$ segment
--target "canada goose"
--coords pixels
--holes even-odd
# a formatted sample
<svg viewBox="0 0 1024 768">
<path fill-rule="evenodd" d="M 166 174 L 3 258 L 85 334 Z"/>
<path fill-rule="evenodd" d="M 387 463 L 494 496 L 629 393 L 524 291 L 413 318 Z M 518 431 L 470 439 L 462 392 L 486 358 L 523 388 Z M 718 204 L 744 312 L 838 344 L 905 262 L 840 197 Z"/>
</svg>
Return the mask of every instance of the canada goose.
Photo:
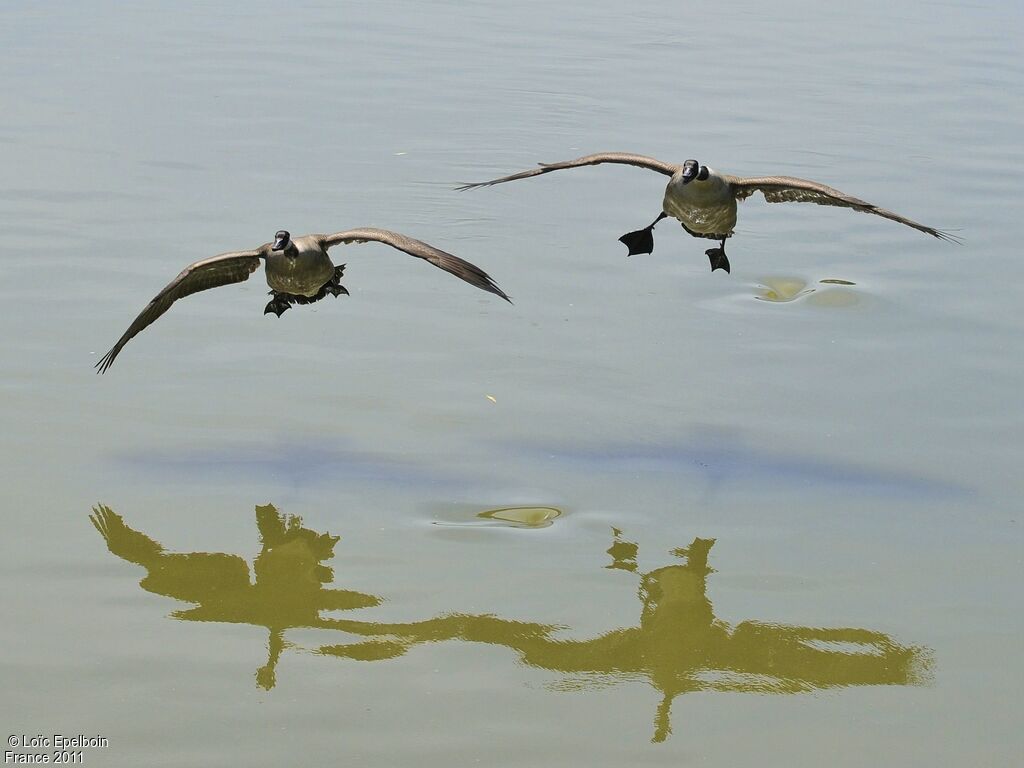
<svg viewBox="0 0 1024 768">
<path fill-rule="evenodd" d="M 344 243 L 380 242 L 411 255 L 425 260 L 475 286 L 510 301 L 508 297 L 485 272 L 473 264 L 421 241 L 390 231 L 372 228 L 359 228 L 327 235 L 312 234 L 294 238 L 284 229 L 276 232 L 274 241 L 252 250 L 225 253 L 191 264 L 151 300 L 118 341 L 95 366 L 101 374 L 109 368 L 125 344 L 169 309 L 176 300 L 203 290 L 245 281 L 258 267 L 262 258 L 266 263 L 266 277 L 272 299 L 266 306 L 264 314 L 273 312 L 278 317 L 293 304 L 310 304 L 330 295 L 349 294 L 340 281 L 345 265 L 334 266 L 327 252 L 329 248 Z"/>
<path fill-rule="evenodd" d="M 629 255 L 653 252 L 653 229 L 658 222 L 669 216 L 676 218 L 691 236 L 719 240 L 721 246 L 706 250 L 712 270 L 722 269 L 729 273 L 730 266 L 724 250 L 726 239 L 733 235 L 736 220 L 737 200 L 742 200 L 761 190 L 767 202 L 811 202 L 823 205 L 845 207 L 882 216 L 943 240 L 958 241 L 955 237 L 946 232 L 926 226 L 817 182 L 786 176 L 753 177 L 743 178 L 719 173 L 691 159 L 679 165 L 640 155 L 625 153 L 599 153 L 567 161 L 549 164 L 543 163 L 537 168 L 484 182 L 460 185 L 457 189 L 464 190 L 532 177 L 558 170 L 607 163 L 627 164 L 653 170 L 670 177 L 663 199 L 663 210 L 649 226 L 622 236 L 619 240 L 627 245 Z"/>
</svg>

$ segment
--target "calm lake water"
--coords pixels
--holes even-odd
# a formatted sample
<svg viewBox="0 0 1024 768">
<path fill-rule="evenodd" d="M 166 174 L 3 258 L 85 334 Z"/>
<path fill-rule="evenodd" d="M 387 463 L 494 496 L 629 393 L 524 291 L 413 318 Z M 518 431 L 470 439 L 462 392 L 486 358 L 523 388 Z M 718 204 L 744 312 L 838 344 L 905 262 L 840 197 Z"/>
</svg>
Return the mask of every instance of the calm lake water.
<svg viewBox="0 0 1024 768">
<path fill-rule="evenodd" d="M 0 185 L 4 535 L 1 539 L 2 728 L 24 756 L 23 737 L 85 734 L 109 745 L 83 750 L 84 765 L 1008 766 L 1021 760 L 1021 509 L 1024 451 L 1020 228 L 1024 71 L 1021 3 L 651 3 L 567 3 L 8 3 L 0 7 Z M 350 295 L 266 317 L 263 277 L 186 299 L 128 345 L 106 376 L 91 368 L 151 297 L 189 261 L 266 242 L 277 229 L 324 233 L 363 225 L 396 229 L 477 262 L 515 299 L 512 306 L 379 244 L 338 248 Z M 663 176 L 607 164 L 459 194 L 454 185 L 608 149 L 700 162 L 739 175 L 784 174 L 813 178 L 963 238 L 949 245 L 883 219 L 827 207 L 743 202 L 728 274 L 709 271 L 704 242 L 663 221 L 654 254 L 627 258 L 617 236 L 645 225 L 660 211 Z"/>
</svg>

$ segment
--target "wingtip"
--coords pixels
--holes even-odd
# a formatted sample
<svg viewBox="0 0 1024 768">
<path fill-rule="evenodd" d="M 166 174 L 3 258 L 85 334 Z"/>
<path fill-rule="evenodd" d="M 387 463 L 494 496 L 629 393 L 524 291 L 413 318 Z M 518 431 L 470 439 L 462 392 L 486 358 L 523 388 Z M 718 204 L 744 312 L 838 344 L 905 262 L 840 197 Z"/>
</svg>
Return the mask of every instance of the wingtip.
<svg viewBox="0 0 1024 768">
<path fill-rule="evenodd" d="M 482 273 L 482 280 L 478 287 L 503 299 L 511 304 L 513 303 L 511 299 L 497 284 L 490 276 L 485 273 Z"/>
<path fill-rule="evenodd" d="M 450 254 L 446 254 L 449 260 L 440 264 L 442 268 L 477 288 L 498 296 L 512 304 L 511 300 L 490 275 L 477 265 Z"/>
<path fill-rule="evenodd" d="M 952 232 L 947 230 L 935 230 L 931 233 L 935 237 L 941 240 L 959 245 L 964 245 L 963 239 L 956 235 L 952 234 Z"/>
<path fill-rule="evenodd" d="M 94 365 L 95 371 L 98 374 L 104 374 L 112 364 L 116 354 L 112 354 L 113 350 L 107 353 Z"/>
</svg>

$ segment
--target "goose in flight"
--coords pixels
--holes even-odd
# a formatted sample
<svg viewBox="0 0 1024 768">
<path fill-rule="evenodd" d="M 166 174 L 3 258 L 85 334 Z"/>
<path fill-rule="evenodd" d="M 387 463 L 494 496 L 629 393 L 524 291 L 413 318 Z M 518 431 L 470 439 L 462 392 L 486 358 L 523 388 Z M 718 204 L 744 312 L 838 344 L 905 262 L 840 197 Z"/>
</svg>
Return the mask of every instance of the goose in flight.
<svg viewBox="0 0 1024 768">
<path fill-rule="evenodd" d="M 212 288 L 245 281 L 258 267 L 261 260 L 265 261 L 265 273 L 272 299 L 266 306 L 264 314 L 273 312 L 278 317 L 292 305 L 313 303 L 326 297 L 349 293 L 340 282 L 345 264 L 335 266 L 328 255 L 328 249 L 339 244 L 379 242 L 428 262 L 483 290 L 510 301 L 488 274 L 473 264 L 421 241 L 387 230 L 372 228 L 359 228 L 327 235 L 312 234 L 294 238 L 285 230 L 278 231 L 273 242 L 251 250 L 224 253 L 189 265 L 151 300 L 116 343 L 95 365 L 99 373 L 105 372 L 128 342 L 168 310 L 175 301 L 191 294 Z"/>
<path fill-rule="evenodd" d="M 662 212 L 649 226 L 622 236 L 619 240 L 627 246 L 629 255 L 653 252 L 653 228 L 659 221 L 670 216 L 676 218 L 691 236 L 720 241 L 720 246 L 706 250 L 712 270 L 722 269 L 729 273 L 730 265 L 725 253 L 725 240 L 734 234 L 738 202 L 760 190 L 767 202 L 812 202 L 821 205 L 844 207 L 887 218 L 943 240 L 958 241 L 955 237 L 946 232 L 926 226 L 817 182 L 788 176 L 773 176 L 744 178 L 720 173 L 690 158 L 680 165 L 636 154 L 611 152 L 595 154 L 557 163 L 541 163 L 540 167 L 488 181 L 461 185 L 457 189 L 464 190 L 493 185 L 536 176 L 559 170 L 606 163 L 624 164 L 649 169 L 670 177 L 664 194 Z"/>
</svg>

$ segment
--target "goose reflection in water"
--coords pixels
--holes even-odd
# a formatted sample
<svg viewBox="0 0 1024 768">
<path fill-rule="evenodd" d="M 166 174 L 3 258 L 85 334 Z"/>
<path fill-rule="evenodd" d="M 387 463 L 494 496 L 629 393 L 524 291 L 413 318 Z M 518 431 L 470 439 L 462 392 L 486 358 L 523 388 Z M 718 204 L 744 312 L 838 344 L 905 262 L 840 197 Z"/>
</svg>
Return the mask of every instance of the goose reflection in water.
<svg viewBox="0 0 1024 768">
<path fill-rule="evenodd" d="M 378 596 L 326 587 L 334 573 L 321 563 L 332 557 L 338 538 L 302 527 L 300 518 L 279 514 L 273 506 L 256 507 L 262 548 L 254 563 L 255 582 L 250 582 L 247 563 L 239 556 L 210 553 L 172 554 L 148 537 L 129 528 L 113 510 L 97 505 L 91 519 L 115 555 L 148 568 L 140 586 L 149 591 L 198 604 L 195 608 L 171 614 L 178 619 L 247 623 L 269 628 L 268 663 L 256 673 L 258 685 L 268 689 L 274 685 L 276 663 L 285 647 L 284 631 L 295 626 L 331 629 L 360 637 L 360 641 L 321 646 L 314 653 L 371 662 L 398 657 L 417 644 L 455 640 L 501 645 L 515 651 L 526 665 L 565 674 L 557 689 L 581 690 L 622 681 L 645 680 L 660 692 L 652 741 L 663 742 L 671 732 L 670 710 L 673 699 L 683 693 L 708 690 L 786 694 L 857 685 L 918 685 L 930 679 L 931 653 L 926 647 L 901 645 L 885 633 L 857 628 L 818 628 L 745 621 L 733 626 L 717 618 L 706 592 L 712 539 L 695 538 L 688 546 L 670 552 L 681 561 L 642 574 L 637 564 L 638 547 L 614 528 L 608 568 L 639 575 L 640 616 L 637 626 L 611 629 L 591 639 L 563 639 L 565 628 L 547 624 L 508 620 L 492 615 L 446 614 L 420 621 L 393 623 L 321 617 L 321 611 L 372 607 L 382 602 Z"/>
<path fill-rule="evenodd" d="M 247 561 L 240 556 L 221 553 L 169 553 L 156 541 L 126 525 L 121 517 L 106 506 L 96 505 L 90 518 L 114 555 L 147 568 L 147 574 L 139 583 L 146 591 L 197 604 L 195 608 L 173 612 L 172 616 L 183 620 L 240 623 L 266 627 L 269 632 L 267 664 L 255 673 L 258 685 L 267 689 L 274 687 L 276 664 L 285 646 L 284 633 L 289 628 L 326 626 L 320 616 L 320 611 L 353 609 L 375 606 L 382 602 L 379 597 L 359 592 L 324 587 L 333 580 L 333 570 L 322 563 L 332 558 L 338 537 L 304 528 L 300 517 L 280 514 L 273 505 L 256 506 L 256 519 L 262 548 L 253 563 L 253 579 Z"/>
<path fill-rule="evenodd" d="M 395 643 L 413 644 L 453 639 L 502 645 L 515 650 L 527 665 L 568 675 L 558 689 L 581 690 L 620 681 L 646 680 L 663 695 L 655 717 L 653 742 L 663 742 L 671 732 L 670 709 L 673 699 L 681 693 L 710 690 L 767 693 L 793 693 L 856 685 L 915 685 L 926 681 L 930 674 L 930 654 L 925 648 L 902 646 L 883 633 L 857 628 L 815 628 L 746 621 L 733 627 L 716 618 L 706 593 L 707 561 L 714 539 L 695 538 L 688 547 L 672 550 L 673 555 L 686 561 L 640 574 L 638 596 L 642 606 L 638 626 L 611 630 L 588 640 L 558 639 L 555 626 L 508 621 L 489 616 L 451 615 L 420 622 L 392 624 L 339 620 L 336 626 L 354 634 L 387 636 L 389 648 Z M 638 573 L 636 544 L 624 540 L 615 528 L 609 569 Z M 321 652 L 340 656 L 369 655 L 362 644 L 322 647 Z"/>
</svg>

